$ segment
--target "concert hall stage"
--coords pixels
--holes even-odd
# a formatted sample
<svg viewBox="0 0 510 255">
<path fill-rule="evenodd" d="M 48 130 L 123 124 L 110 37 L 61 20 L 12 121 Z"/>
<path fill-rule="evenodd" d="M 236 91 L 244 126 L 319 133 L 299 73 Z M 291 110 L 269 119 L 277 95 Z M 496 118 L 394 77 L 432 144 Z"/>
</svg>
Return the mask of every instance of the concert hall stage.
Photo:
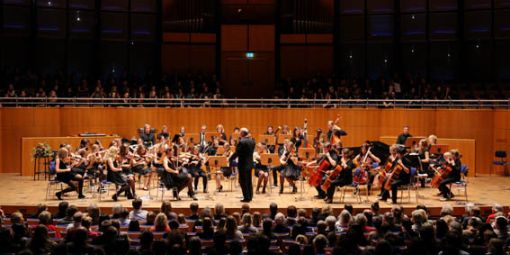
<svg viewBox="0 0 510 255">
<path fill-rule="evenodd" d="M 54 211 L 59 202 L 52 193 L 49 200 L 45 200 L 47 181 L 35 181 L 30 177 L 24 177 L 17 174 L 0 174 L 2 182 L 0 186 L 0 204 L 5 212 L 9 213 L 15 210 L 26 212 L 34 211 L 38 203 L 45 203 Z M 469 202 L 481 207 L 483 213 L 487 212 L 494 203 L 502 203 L 507 211 L 510 194 L 510 178 L 497 176 L 481 176 L 479 177 L 469 177 L 468 182 L 468 194 Z M 290 188 L 286 187 L 284 194 L 280 195 L 277 188 L 272 188 L 272 192 L 267 194 L 255 194 L 254 199 L 250 204 L 252 210 L 266 211 L 271 202 L 276 202 L 281 210 L 290 205 L 294 205 L 300 208 L 310 209 L 314 207 L 322 208 L 327 205 L 324 201 L 312 198 L 317 192 L 305 183 L 305 193 L 290 194 Z M 215 193 L 215 183 L 211 180 L 208 195 L 200 191 L 197 195 L 199 204 L 201 208 L 208 206 L 213 208 L 216 203 L 222 203 L 228 211 L 238 210 L 241 206 L 241 192 L 239 187 L 235 187 L 231 193 L 229 181 L 223 181 L 224 191 L 220 193 Z M 428 187 L 418 189 L 419 198 L 418 203 L 424 204 L 431 209 L 432 215 L 437 215 L 442 206 L 449 203 L 454 207 L 456 214 L 463 214 L 466 203 L 463 196 L 457 190 L 453 190 L 456 195 L 452 201 L 446 202 L 439 201 L 439 197 L 435 195 L 438 191 Z M 86 207 L 92 203 L 99 205 L 104 211 L 109 212 L 112 207 L 118 204 L 131 208 L 131 201 L 121 197 L 118 202 L 112 201 L 110 196 L 103 195 L 103 200 L 99 201 L 95 194 L 86 193 L 87 199 L 78 200 L 75 192 L 69 194 L 64 198 L 68 202 L 82 208 Z M 144 200 L 143 208 L 156 210 L 161 205 L 161 197 L 155 198 L 156 188 L 151 191 L 154 197 L 150 200 L 148 191 L 137 190 L 137 195 Z M 172 201 L 172 206 L 176 211 L 187 212 L 189 205 L 192 200 L 188 198 L 184 189 L 181 193 L 182 201 L 174 201 L 171 192 L 165 192 L 165 199 Z M 368 201 L 358 202 L 352 191 L 347 191 L 344 203 L 350 203 L 358 210 L 369 207 L 372 202 L 376 201 L 376 192 L 369 197 Z M 411 198 L 409 202 L 406 197 L 406 190 L 402 205 L 408 213 L 416 206 L 415 191 L 411 191 Z M 340 190 L 335 195 L 334 202 L 331 206 L 337 214 L 345 204 L 340 202 Z M 381 208 L 386 209 L 393 205 L 380 201 Z M 256 178 L 252 178 L 255 186 Z M 362 200 L 367 200 L 365 195 Z"/>
</svg>

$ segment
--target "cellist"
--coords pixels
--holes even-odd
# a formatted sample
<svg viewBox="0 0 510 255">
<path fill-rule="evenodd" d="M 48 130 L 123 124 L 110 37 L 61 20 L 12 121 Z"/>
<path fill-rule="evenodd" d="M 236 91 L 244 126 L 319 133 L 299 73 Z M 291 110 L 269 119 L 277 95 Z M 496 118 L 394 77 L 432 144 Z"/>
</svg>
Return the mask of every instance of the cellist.
<svg viewBox="0 0 510 255">
<path fill-rule="evenodd" d="M 448 184 L 456 182 L 460 180 L 461 176 L 461 163 L 460 158 L 461 156 L 459 151 L 454 149 L 447 152 L 443 155 L 446 164 L 442 167 L 445 172 L 443 178 L 439 184 L 438 188 L 440 192 L 439 195 L 443 197 L 440 198 L 441 201 L 445 201 L 450 200 L 454 196 L 450 189 L 448 188 Z"/>
<path fill-rule="evenodd" d="M 328 144 L 324 144 L 322 149 L 324 150 L 319 159 L 312 161 L 307 164 L 307 168 L 312 168 L 315 164 L 316 168 L 313 173 L 310 177 L 309 184 L 315 187 L 318 193 L 314 198 L 321 199 L 326 199 L 326 192 L 321 189 L 321 186 L 324 181 L 326 172 L 333 169 L 336 166 L 340 159 L 340 156 L 335 146 Z M 316 179 L 312 181 L 313 178 L 317 178 Z"/>
<path fill-rule="evenodd" d="M 388 176 L 384 179 L 383 184 L 381 188 L 381 192 L 379 196 L 379 200 L 386 201 L 389 196 L 389 190 L 391 190 L 391 198 L 393 204 L 397 204 L 398 187 L 409 183 L 410 179 L 410 169 L 403 163 L 402 159 L 405 153 L 405 147 L 396 147 L 396 157 L 391 164 L 390 172 L 385 174 Z M 389 149 L 395 148 L 393 145 Z"/>
<path fill-rule="evenodd" d="M 341 187 L 352 184 L 353 177 L 352 176 L 352 171 L 355 167 L 355 166 L 351 158 L 351 154 L 349 149 L 345 148 L 342 151 L 341 158 L 338 163 L 341 168 L 340 172 L 336 179 L 331 182 L 331 184 L 327 190 L 327 195 L 326 200 L 325 198 L 326 203 L 332 203 L 334 194 L 337 187 Z M 326 172 L 327 177 L 333 173 L 334 169 Z"/>
<path fill-rule="evenodd" d="M 376 174 L 371 171 L 372 165 L 374 162 L 380 165 L 381 161 L 381 160 L 370 151 L 370 144 L 366 143 L 365 143 L 361 145 L 360 150 L 360 154 L 357 155 L 354 159 L 355 164 L 360 168 L 355 171 L 359 171 L 358 175 L 362 176 L 367 175 L 368 177 L 367 183 L 368 193 L 370 193 L 370 190 Z"/>
</svg>

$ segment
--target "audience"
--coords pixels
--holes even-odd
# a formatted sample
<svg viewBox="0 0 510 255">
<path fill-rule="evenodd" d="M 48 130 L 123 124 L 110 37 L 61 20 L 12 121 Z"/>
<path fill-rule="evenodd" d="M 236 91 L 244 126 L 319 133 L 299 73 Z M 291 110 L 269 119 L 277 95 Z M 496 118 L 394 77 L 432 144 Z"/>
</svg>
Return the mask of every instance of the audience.
<svg viewBox="0 0 510 255">
<path fill-rule="evenodd" d="M 253 211 L 247 206 L 241 207 L 241 212 L 226 213 L 222 204 L 218 203 L 214 215 L 207 206 L 199 213 L 197 203 L 190 203 L 190 214 L 175 214 L 169 201 L 162 202 L 161 211 L 141 211 L 141 201 L 134 200 L 132 212 L 116 205 L 111 215 L 102 214 L 96 215 L 95 205 L 89 206 L 85 212 L 72 205 L 62 203 L 59 207 L 60 214 L 65 217 L 54 226 L 52 216 L 45 206 L 38 207 L 36 215 L 40 221 L 34 226 L 25 221 L 23 213 L 17 212 L 0 217 L 0 254 L 222 254 L 404 254 L 505 254 L 510 246 L 508 220 L 499 205 L 495 206 L 492 214 L 483 216 L 479 207 L 467 206 L 463 216 L 455 215 L 452 206 L 444 205 L 439 215 L 430 215 L 425 205 L 419 205 L 409 215 L 405 214 L 400 206 L 395 206 L 382 214 L 377 204 L 360 212 L 355 212 L 351 205 L 346 205 L 337 218 L 330 207 L 312 208 L 312 214 L 308 216 L 306 210 L 290 206 L 286 209 L 286 215 L 277 210 L 278 206 L 272 202 L 267 215 Z M 129 219 L 128 228 L 122 224 L 123 219 Z M 100 220 L 94 225 L 92 216 Z"/>
<path fill-rule="evenodd" d="M 151 77 L 137 78 L 104 78 L 96 80 L 71 77 L 65 78 L 59 75 L 41 77 L 32 73 L 15 72 L 3 74 L 4 89 L 0 91 L 1 95 L 7 97 L 28 97 L 47 98 L 48 102 L 58 104 L 62 98 L 70 98 L 79 97 L 96 99 L 98 104 L 135 106 L 143 103 L 152 102 L 158 106 L 163 106 L 163 102 L 153 100 L 162 99 L 180 99 L 166 106 L 178 106 L 188 103 L 186 99 L 207 99 L 196 106 L 219 106 L 228 105 L 225 101 L 212 105 L 208 99 L 224 99 L 221 82 L 213 75 L 170 75 L 164 74 L 159 78 Z M 510 90 L 507 84 L 489 84 L 467 83 L 448 84 L 443 82 L 431 82 L 421 77 L 414 77 L 407 75 L 402 78 L 396 75 L 390 79 L 382 77 L 375 80 L 355 78 L 340 78 L 317 75 L 307 79 L 301 79 L 286 78 L 280 81 L 273 92 L 274 98 L 289 99 L 321 99 L 325 100 L 344 99 L 382 99 L 379 107 L 395 107 L 394 99 L 407 99 L 411 100 L 432 99 L 505 99 L 510 97 Z M 333 107 L 334 103 L 325 101 L 322 107 Z M 118 99 L 121 101 L 105 102 L 99 99 Z M 417 102 L 410 101 L 410 107 Z"/>
</svg>

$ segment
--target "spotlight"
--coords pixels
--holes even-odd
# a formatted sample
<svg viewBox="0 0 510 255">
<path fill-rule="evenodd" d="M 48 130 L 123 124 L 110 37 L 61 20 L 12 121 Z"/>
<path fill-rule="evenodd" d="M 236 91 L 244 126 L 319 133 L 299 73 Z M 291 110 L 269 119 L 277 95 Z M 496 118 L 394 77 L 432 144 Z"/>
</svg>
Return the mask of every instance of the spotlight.
<svg viewBox="0 0 510 255">
<path fill-rule="evenodd" d="M 48 6 L 52 6 L 52 1 L 48 1 L 47 4 Z"/>
<path fill-rule="evenodd" d="M 415 15 L 414 14 L 411 16 L 412 20 L 415 20 Z"/>
</svg>

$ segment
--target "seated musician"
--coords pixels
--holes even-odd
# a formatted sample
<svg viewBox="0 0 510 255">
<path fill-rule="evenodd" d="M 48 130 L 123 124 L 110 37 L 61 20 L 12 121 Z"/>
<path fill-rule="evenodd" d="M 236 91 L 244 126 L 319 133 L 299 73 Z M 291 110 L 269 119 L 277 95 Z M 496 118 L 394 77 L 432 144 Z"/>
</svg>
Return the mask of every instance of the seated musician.
<svg viewBox="0 0 510 255">
<path fill-rule="evenodd" d="M 90 184 L 91 186 L 95 185 L 95 180 L 99 177 L 100 180 L 104 179 L 103 176 L 103 169 L 104 169 L 102 153 L 104 151 L 100 151 L 100 147 L 97 143 L 92 145 L 92 150 L 87 157 L 87 161 L 89 162 L 86 169 L 86 172 L 89 177 Z"/>
<path fill-rule="evenodd" d="M 225 132 L 224 126 L 222 124 L 218 124 L 216 128 L 217 133 L 218 137 L 217 136 L 219 144 L 219 145 L 223 146 L 224 144 L 228 142 L 226 133 Z"/>
<path fill-rule="evenodd" d="M 84 176 L 89 163 L 86 156 L 86 150 L 85 148 L 81 148 L 76 151 L 76 153 L 72 154 L 72 158 L 73 162 L 72 163 L 71 168 L 74 173 L 79 174 L 82 176 Z"/>
<path fill-rule="evenodd" d="M 314 198 L 322 199 L 326 198 L 326 192 L 322 190 L 321 186 L 325 179 L 325 175 L 324 172 L 331 170 L 336 166 L 340 159 L 340 154 L 338 153 L 337 146 L 333 146 L 330 144 L 324 144 L 322 150 L 324 150 L 324 154 L 317 161 L 313 161 L 307 164 L 308 167 L 312 165 L 317 165 L 315 172 L 318 178 L 317 183 L 309 183 L 316 187 L 318 194 Z"/>
<path fill-rule="evenodd" d="M 376 174 L 373 170 L 372 172 L 372 167 L 373 163 L 375 163 L 379 164 L 381 161 L 378 157 L 373 154 L 369 149 L 370 145 L 367 143 L 361 145 L 360 150 L 360 154 L 359 154 L 355 157 L 353 161 L 359 166 L 359 168 L 355 170 L 359 171 L 358 175 L 361 176 L 366 176 L 368 177 L 367 184 L 368 191 L 370 194 L 370 190 Z M 361 183 L 359 184 L 363 184 L 365 183 Z"/>
<path fill-rule="evenodd" d="M 406 150 L 404 147 L 395 147 L 395 145 L 390 146 L 390 150 L 396 150 L 396 155 L 395 159 L 391 163 L 391 167 L 389 171 L 386 175 L 387 176 L 384 180 L 381 188 L 381 192 L 379 196 L 379 200 L 386 201 L 389 196 L 389 190 L 391 190 L 391 195 L 392 203 L 396 205 L 397 201 L 398 187 L 409 183 L 410 179 L 410 169 L 404 164 L 402 160 Z"/>
<path fill-rule="evenodd" d="M 130 188 L 131 193 L 127 192 L 128 199 L 132 199 L 136 197 L 136 191 L 134 174 L 132 169 L 131 160 L 133 156 L 129 151 L 128 143 L 124 143 L 121 145 L 119 155 L 120 153 L 120 165 L 122 169 L 122 178 L 125 179 L 128 184 Z"/>
<path fill-rule="evenodd" d="M 199 153 L 199 148 L 197 147 L 192 147 L 191 152 L 191 157 L 185 167 L 194 179 L 194 189 L 196 193 L 198 189 L 198 183 L 200 179 L 202 179 L 203 185 L 203 192 L 207 194 L 207 186 L 208 182 L 207 173 L 205 172 L 205 168 L 206 168 L 204 160 L 204 156 Z"/>
<path fill-rule="evenodd" d="M 427 139 L 421 139 L 418 144 L 417 151 L 416 151 L 418 154 L 421 161 L 420 174 L 424 174 L 423 175 L 427 174 L 428 177 L 432 177 L 434 175 L 434 171 L 429 171 L 430 159 L 429 147 L 428 144 Z M 425 187 L 425 178 L 420 178 L 421 188 Z"/>
<path fill-rule="evenodd" d="M 276 137 L 275 141 L 276 143 L 278 131 L 282 128 L 278 126 L 276 130 L 273 130 L 273 126 L 272 125 L 268 125 L 265 133 L 263 134 L 266 135 L 273 135 Z M 272 168 L 273 186 L 277 187 L 276 186 L 278 185 L 278 171 L 276 168 Z M 268 145 L 267 148 L 270 154 L 271 153 L 275 153 L 275 149 L 276 149 L 275 145 Z"/>
<path fill-rule="evenodd" d="M 298 179 L 300 173 L 300 169 L 298 165 L 298 158 L 296 154 L 296 148 L 294 144 L 289 141 L 285 141 L 285 147 L 286 151 L 280 158 L 280 162 L 283 167 L 283 169 L 280 174 L 280 194 L 282 194 L 284 189 L 284 181 L 287 180 L 292 187 L 292 194 L 297 193 L 297 187 L 294 182 Z"/>
<path fill-rule="evenodd" d="M 337 187 L 341 187 L 352 184 L 352 171 L 355 167 L 351 158 L 350 157 L 350 150 L 346 148 L 342 149 L 341 159 L 337 163 L 337 167 L 341 165 L 341 171 L 336 179 L 332 181 L 327 191 L 326 203 L 332 203 L 334 194 Z M 326 171 L 326 178 L 333 173 L 334 169 Z"/>
<path fill-rule="evenodd" d="M 227 177 L 227 178 L 231 176 L 233 172 L 233 170 L 236 164 L 236 163 L 232 161 L 233 162 L 229 162 L 229 166 L 225 167 L 221 167 L 220 169 L 216 169 L 215 178 L 216 182 L 217 192 L 221 192 L 223 189 L 223 187 L 221 183 L 221 176 Z M 224 150 L 224 153 L 220 156 L 224 156 L 228 159 L 232 156 L 233 152 L 232 150 L 232 146 L 227 143 L 223 146 Z"/>
<path fill-rule="evenodd" d="M 161 129 L 160 133 L 158 133 L 157 137 L 163 137 L 161 136 L 166 137 L 164 138 L 168 140 L 170 136 L 170 134 L 168 130 L 168 127 L 165 125 L 163 125 Z"/>
<path fill-rule="evenodd" d="M 116 193 L 112 197 L 113 201 L 117 201 L 118 197 L 121 193 L 126 192 L 128 198 L 132 198 L 132 195 L 130 191 L 130 187 L 126 181 L 126 180 L 122 175 L 121 157 L 120 156 L 118 147 L 111 146 L 108 150 L 106 157 L 107 171 L 108 171 L 107 176 L 107 181 L 114 183 L 117 188 Z"/>
<path fill-rule="evenodd" d="M 156 135 L 155 137 L 156 130 L 149 125 L 150 124 L 145 124 L 144 127 L 139 129 L 139 135 L 143 142 L 146 147 L 149 147 L 155 144 L 156 140 Z"/>
<path fill-rule="evenodd" d="M 269 172 L 268 170 L 268 166 L 262 165 L 261 162 L 261 154 L 266 153 L 267 153 L 267 151 L 266 146 L 261 143 L 258 143 L 255 150 L 253 155 L 254 167 L 255 176 L 259 178 L 258 179 L 256 189 L 256 194 L 260 194 L 260 187 L 263 182 L 262 194 L 266 194 L 266 188 L 268 181 Z"/>
<path fill-rule="evenodd" d="M 69 187 L 61 191 L 56 193 L 55 196 L 60 200 L 62 200 L 62 195 L 69 192 L 76 191 L 78 192 L 78 198 L 81 199 L 86 198 L 83 194 L 83 179 L 82 175 L 72 172 L 70 165 L 71 164 L 71 160 L 69 152 L 66 148 L 60 148 L 58 151 L 56 161 L 56 180 L 67 184 Z M 78 182 L 77 186 L 74 182 Z"/>
<path fill-rule="evenodd" d="M 188 196 L 194 200 L 197 200 L 193 191 L 192 184 L 192 179 L 191 175 L 181 168 L 180 170 L 177 166 L 176 158 L 173 157 L 173 151 L 172 147 L 168 147 L 163 155 L 163 166 L 164 170 L 161 175 L 161 180 L 164 185 L 168 190 L 173 189 L 173 195 L 176 200 L 181 200 L 179 193 L 186 187 L 188 187 Z"/>
<path fill-rule="evenodd" d="M 461 166 L 462 164 L 460 160 L 461 155 L 458 150 L 451 150 L 448 152 L 444 153 L 443 158 L 444 156 L 445 164 L 443 167 L 443 172 L 447 167 L 449 172 L 445 174 L 444 178 L 441 181 L 438 188 L 442 197 L 440 200 L 445 201 L 450 200 L 454 196 L 450 189 L 448 188 L 448 184 L 456 182 L 461 179 Z"/>
<path fill-rule="evenodd" d="M 143 182 L 143 190 L 148 190 L 151 178 L 151 170 L 148 166 L 150 162 L 150 156 L 147 152 L 147 150 L 143 144 L 139 144 L 136 148 L 135 154 L 133 156 L 131 160 L 131 164 L 132 166 L 133 172 L 137 173 L 140 177 L 144 179 Z"/>
</svg>

